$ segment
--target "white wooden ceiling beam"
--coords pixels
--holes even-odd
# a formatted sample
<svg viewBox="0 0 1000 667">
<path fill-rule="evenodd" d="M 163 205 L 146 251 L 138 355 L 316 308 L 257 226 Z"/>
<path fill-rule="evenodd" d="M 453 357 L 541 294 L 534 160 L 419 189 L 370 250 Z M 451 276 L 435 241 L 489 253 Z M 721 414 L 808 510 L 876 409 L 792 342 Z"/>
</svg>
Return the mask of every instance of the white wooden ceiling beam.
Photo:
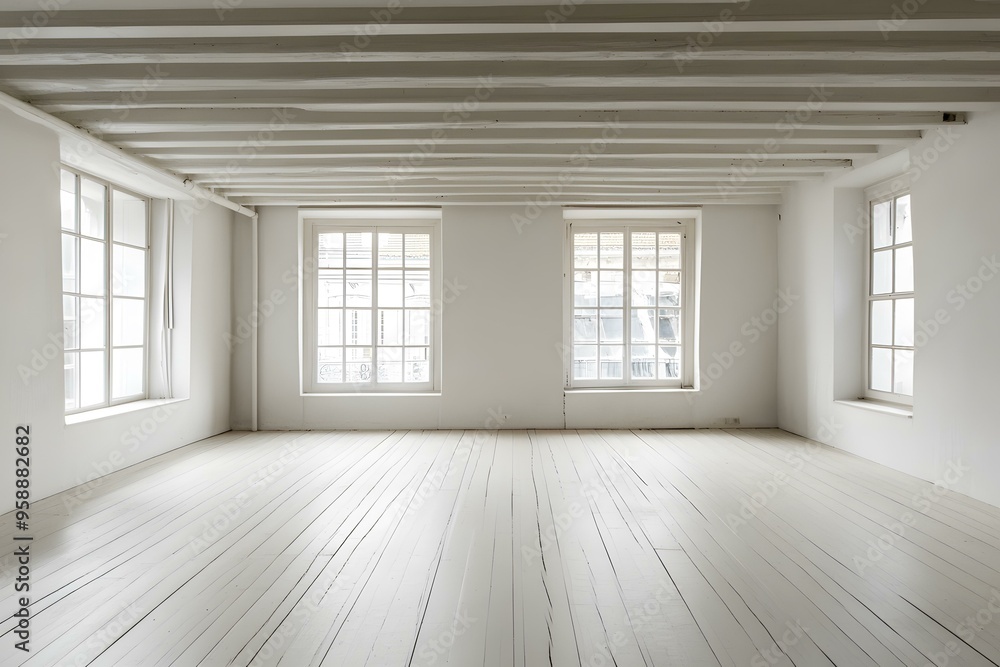
<svg viewBox="0 0 1000 667">
<path fill-rule="evenodd" d="M 521 195 L 505 196 L 501 195 L 433 197 L 379 195 L 372 197 L 347 196 L 341 197 L 333 195 L 309 197 L 252 197 L 238 198 L 241 204 L 254 207 L 275 205 L 312 207 L 337 206 L 439 206 L 445 203 L 449 205 L 470 205 L 525 206 L 531 203 Z M 738 205 L 776 205 L 781 203 L 781 196 L 776 194 L 741 195 L 737 192 L 733 194 L 651 195 L 635 195 L 613 196 L 598 194 L 594 196 L 574 196 L 566 198 L 553 206 L 594 205 L 695 205 L 712 203 Z"/>
</svg>

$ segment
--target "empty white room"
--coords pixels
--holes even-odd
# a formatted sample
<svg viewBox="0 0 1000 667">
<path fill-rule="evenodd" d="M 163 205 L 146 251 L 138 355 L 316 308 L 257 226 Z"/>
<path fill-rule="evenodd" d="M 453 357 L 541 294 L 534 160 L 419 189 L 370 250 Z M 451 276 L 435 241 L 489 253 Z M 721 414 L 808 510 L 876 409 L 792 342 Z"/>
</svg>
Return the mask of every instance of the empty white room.
<svg viewBox="0 0 1000 667">
<path fill-rule="evenodd" d="M 0 666 L 513 667 L 997 667 L 1000 663 L 1000 270 L 1000 2 L 988 0 L 485 0 L 3 0 L 0 28 Z"/>
</svg>

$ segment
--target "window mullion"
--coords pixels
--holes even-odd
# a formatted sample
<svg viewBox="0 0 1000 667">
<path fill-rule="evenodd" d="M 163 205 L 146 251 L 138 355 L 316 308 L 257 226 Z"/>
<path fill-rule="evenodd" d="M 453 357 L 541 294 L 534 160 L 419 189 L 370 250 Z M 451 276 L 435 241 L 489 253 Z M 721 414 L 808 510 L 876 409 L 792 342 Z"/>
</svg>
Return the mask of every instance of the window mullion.
<svg viewBox="0 0 1000 667">
<path fill-rule="evenodd" d="M 371 377 L 370 384 L 377 387 L 378 383 L 377 373 L 379 352 L 378 339 L 379 332 L 378 311 L 378 280 L 379 232 L 382 227 L 375 227 L 372 232 L 372 286 L 371 317 L 372 323 L 371 328 L 372 362 Z"/>
<path fill-rule="evenodd" d="M 622 296 L 623 302 L 623 380 L 626 386 L 631 386 L 633 379 L 632 366 L 631 331 L 631 227 L 625 227 L 623 231 L 623 292 Z"/>
<path fill-rule="evenodd" d="M 113 370 L 112 366 L 113 332 L 113 291 L 114 285 L 113 268 L 112 188 L 109 182 L 105 186 L 105 194 L 104 217 L 106 266 L 105 287 L 106 300 L 105 305 L 106 324 L 105 331 L 105 381 L 104 385 L 105 397 L 105 405 L 110 406 L 112 401 L 112 390 L 111 386 Z"/>
</svg>

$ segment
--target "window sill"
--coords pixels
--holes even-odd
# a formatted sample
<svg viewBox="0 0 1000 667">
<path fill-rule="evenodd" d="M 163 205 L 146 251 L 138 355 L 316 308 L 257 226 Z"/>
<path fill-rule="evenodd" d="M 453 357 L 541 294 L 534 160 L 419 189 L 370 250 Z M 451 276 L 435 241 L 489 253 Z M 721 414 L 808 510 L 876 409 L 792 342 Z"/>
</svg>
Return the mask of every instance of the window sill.
<svg viewBox="0 0 1000 667">
<path fill-rule="evenodd" d="M 441 391 L 429 391 L 427 392 L 351 392 L 329 393 L 300 392 L 300 396 L 305 398 L 314 397 L 328 398 L 333 397 L 348 397 L 352 398 L 357 397 L 442 397 Z"/>
<path fill-rule="evenodd" d="M 669 387 L 646 387 L 596 388 L 586 387 L 588 388 L 564 388 L 564 394 L 568 395 L 577 394 L 611 394 L 634 393 L 696 393 L 700 390 L 693 388 Z"/>
<path fill-rule="evenodd" d="M 152 399 L 140 400 L 109 407 L 97 409 L 65 416 L 65 422 L 67 426 L 113 417 L 134 412 L 187 401 L 186 397 L 173 399 Z"/>
<path fill-rule="evenodd" d="M 913 415 L 912 407 L 904 405 L 881 403 L 870 400 L 834 400 L 835 403 L 865 410 L 912 419 Z"/>
</svg>

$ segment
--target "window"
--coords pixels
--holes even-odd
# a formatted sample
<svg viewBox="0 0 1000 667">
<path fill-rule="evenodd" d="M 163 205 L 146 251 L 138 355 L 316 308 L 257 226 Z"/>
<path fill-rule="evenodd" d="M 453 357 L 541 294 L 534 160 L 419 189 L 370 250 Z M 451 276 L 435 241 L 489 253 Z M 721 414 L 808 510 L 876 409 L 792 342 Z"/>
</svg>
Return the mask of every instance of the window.
<svg viewBox="0 0 1000 667">
<path fill-rule="evenodd" d="M 146 398 L 146 305 L 147 293 L 149 201 L 91 176 L 63 169 L 61 173 L 62 268 L 64 328 L 65 407 L 67 414 Z"/>
<path fill-rule="evenodd" d="M 664 220 L 659 212 L 658 219 L 616 220 L 571 219 L 570 228 L 569 332 L 570 366 L 567 370 L 568 387 L 691 387 L 693 377 L 694 221 L 684 219 Z"/>
<path fill-rule="evenodd" d="M 409 392 L 431 391 L 438 388 L 438 374 L 435 367 L 438 346 L 437 321 L 439 313 L 437 253 L 439 223 L 425 213 L 386 212 L 381 219 L 371 219 L 377 212 L 358 212 L 328 213 L 333 219 L 312 218 L 304 221 L 304 264 L 316 270 L 304 272 L 306 313 L 303 326 L 305 391 L 318 393 Z"/>
<path fill-rule="evenodd" d="M 906 193 L 879 197 L 870 200 L 871 229 L 868 258 L 867 349 L 866 362 L 867 372 L 866 397 L 908 404 L 912 404 L 915 345 L 914 284 L 914 263 L 910 195 Z"/>
</svg>

